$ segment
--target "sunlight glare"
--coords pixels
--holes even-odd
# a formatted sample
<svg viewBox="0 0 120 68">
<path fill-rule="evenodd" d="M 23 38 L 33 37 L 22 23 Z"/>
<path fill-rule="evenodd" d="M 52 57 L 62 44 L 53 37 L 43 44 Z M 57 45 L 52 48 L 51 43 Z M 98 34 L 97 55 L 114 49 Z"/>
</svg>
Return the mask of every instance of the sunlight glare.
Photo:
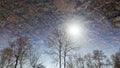
<svg viewBox="0 0 120 68">
<path fill-rule="evenodd" d="M 69 36 L 74 39 L 80 38 L 83 34 L 83 28 L 79 25 L 81 24 L 75 23 L 69 23 L 68 25 L 67 23 L 66 31 L 68 35 Z"/>
</svg>

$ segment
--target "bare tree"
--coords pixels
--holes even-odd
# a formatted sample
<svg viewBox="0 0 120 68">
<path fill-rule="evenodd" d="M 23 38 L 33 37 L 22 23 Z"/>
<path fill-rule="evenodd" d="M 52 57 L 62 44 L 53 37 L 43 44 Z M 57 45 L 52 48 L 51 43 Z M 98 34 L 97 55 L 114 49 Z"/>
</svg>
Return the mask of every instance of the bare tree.
<svg viewBox="0 0 120 68">
<path fill-rule="evenodd" d="M 67 67 L 68 68 L 75 68 L 75 62 L 74 64 L 75 60 L 74 62 L 74 57 L 70 56 L 69 58 L 68 56 Z"/>
<path fill-rule="evenodd" d="M 1 51 L 1 55 L 0 60 L 1 58 L 0 62 L 1 60 L 0 64 L 1 66 L 0 67 L 2 68 L 6 67 L 5 68 L 11 67 L 13 64 L 13 60 L 12 62 L 13 56 L 13 50 L 11 48 L 7 47 L 5 49 L 4 47 Z"/>
<path fill-rule="evenodd" d="M 120 50 L 114 55 L 112 55 L 113 59 L 114 68 L 119 68 L 120 66 Z"/>
<path fill-rule="evenodd" d="M 35 67 L 38 68 L 45 68 L 45 66 L 41 64 L 39 64 Z"/>
<path fill-rule="evenodd" d="M 67 35 L 66 37 L 66 34 L 63 35 L 63 41 L 64 39 L 63 44 L 64 42 L 63 47 L 63 53 L 62 51 L 63 55 L 63 58 L 64 68 L 68 67 L 67 66 L 67 61 L 70 61 L 66 59 L 69 58 L 71 55 L 73 50 L 74 52 L 76 48 L 77 50 L 78 47 L 73 46 L 73 42 L 74 43 Z"/>
<path fill-rule="evenodd" d="M 22 66 L 24 58 L 26 57 L 28 53 L 31 46 L 29 42 L 28 43 L 28 38 L 24 37 L 26 36 L 22 36 L 16 39 L 16 40 L 11 43 L 10 44 L 11 49 L 12 48 L 15 59 L 15 68 L 17 68 L 18 62 L 20 64 L 20 68 L 22 68 L 23 64 Z"/>
<path fill-rule="evenodd" d="M 53 35 L 48 37 L 48 41 L 50 49 L 49 54 L 51 54 L 57 57 L 54 57 L 59 59 L 57 60 L 59 64 L 59 68 L 63 67 L 62 66 L 62 52 L 63 42 L 62 44 L 63 39 L 61 38 L 61 34 L 58 29 L 55 28 L 54 31 L 54 33 L 52 34 Z"/>
<path fill-rule="evenodd" d="M 95 66 L 95 68 L 101 68 L 102 66 L 103 65 L 104 65 L 103 61 L 106 57 L 102 51 L 100 50 L 94 50 L 93 53 L 93 58 Z"/>
<path fill-rule="evenodd" d="M 70 39 L 66 34 L 64 30 L 63 32 L 64 29 L 63 28 L 59 28 L 53 27 L 53 32 L 50 33 L 50 36 L 48 36 L 48 41 L 50 49 L 49 53 L 50 52 L 49 54 L 51 54 L 55 56 L 56 61 L 59 61 L 59 68 L 61 68 L 62 67 L 62 63 L 63 63 L 63 67 L 65 68 L 67 67 L 66 63 L 67 65 L 67 57 L 71 52 L 71 51 L 75 49 L 77 47 L 73 47 L 72 45 L 73 43 Z"/>
<path fill-rule="evenodd" d="M 108 57 L 105 61 L 104 67 L 107 68 L 111 68 L 113 65 L 112 61 L 111 61 Z"/>
<path fill-rule="evenodd" d="M 79 56 L 81 55 L 79 54 L 75 56 L 75 62 L 76 68 L 84 68 L 85 64 L 84 66 L 85 61 L 83 57 Z"/>
<path fill-rule="evenodd" d="M 86 64 L 87 68 L 93 68 L 93 65 L 92 56 L 89 52 L 88 54 L 84 56 L 84 57 Z"/>
<path fill-rule="evenodd" d="M 41 54 L 38 52 L 37 52 L 36 48 L 33 48 L 33 46 L 30 52 L 28 57 L 30 62 L 30 64 L 32 67 L 33 68 L 37 68 L 37 67 L 39 63 L 41 64 L 39 60 L 40 60 Z"/>
</svg>

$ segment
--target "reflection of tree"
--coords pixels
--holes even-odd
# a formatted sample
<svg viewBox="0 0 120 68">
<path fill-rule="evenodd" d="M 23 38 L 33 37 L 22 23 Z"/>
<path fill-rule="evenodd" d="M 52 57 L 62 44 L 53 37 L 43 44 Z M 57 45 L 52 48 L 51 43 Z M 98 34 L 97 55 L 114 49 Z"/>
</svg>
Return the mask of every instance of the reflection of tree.
<svg viewBox="0 0 120 68">
<path fill-rule="evenodd" d="M 84 56 L 85 61 L 88 68 L 93 68 L 94 63 L 93 65 L 92 55 L 90 54 L 88 54 Z"/>
<path fill-rule="evenodd" d="M 38 54 L 40 53 L 35 50 L 36 48 L 33 49 L 32 48 L 28 56 L 28 57 L 30 64 L 32 67 L 32 68 L 36 68 L 40 62 L 39 59 L 40 61 L 41 55 L 42 54 Z M 40 67 L 40 66 L 39 65 L 39 67 Z"/>
<path fill-rule="evenodd" d="M 85 67 L 84 62 L 85 64 L 84 58 L 79 55 L 76 55 L 75 58 L 75 64 L 77 68 L 85 68 L 84 65 Z"/>
<path fill-rule="evenodd" d="M 15 59 L 15 68 L 17 68 L 18 64 L 20 64 L 20 68 L 24 67 L 23 66 L 23 62 L 25 59 L 25 58 L 28 54 L 29 50 L 31 47 L 31 45 L 29 43 L 27 38 L 25 37 L 21 37 L 19 38 L 15 41 L 10 44 L 11 49 L 12 47 L 14 57 Z"/>
<path fill-rule="evenodd" d="M 104 66 L 104 62 L 103 61 L 106 57 L 103 52 L 98 50 L 94 50 L 93 53 L 93 57 L 94 63 L 96 68 L 101 68 L 102 66 L 103 64 Z"/>
<path fill-rule="evenodd" d="M 113 60 L 114 68 L 119 68 L 120 66 L 120 49 L 116 54 L 112 56 L 113 58 Z"/>
<path fill-rule="evenodd" d="M 39 64 L 38 64 L 36 68 L 45 68 L 43 65 Z"/>
<path fill-rule="evenodd" d="M 53 33 L 49 35 L 51 36 L 48 37 L 48 41 L 50 49 L 49 54 L 53 55 L 58 63 L 59 64 L 59 68 L 63 67 L 62 66 L 65 68 L 67 67 L 67 59 L 68 55 L 72 52 L 71 51 L 75 49 L 75 48 L 76 47 L 72 46 L 72 42 L 67 36 L 64 30 L 63 32 L 63 29 L 54 27 L 53 27 Z M 62 64 L 63 62 L 63 65 Z"/>
<path fill-rule="evenodd" d="M 8 47 L 1 50 L 1 61 L 0 59 L 1 63 L 0 61 L 0 67 L 2 68 L 7 67 L 5 68 L 12 67 L 14 62 L 13 61 L 13 50 L 10 48 Z"/>
<path fill-rule="evenodd" d="M 19 36 L 21 37 L 17 37 L 14 41 L 10 42 L 8 47 L 4 48 L 1 49 L 0 54 L 0 67 L 3 68 L 18 68 L 18 67 L 23 68 L 28 65 L 25 65 L 25 64 L 29 63 L 29 65 L 30 65 L 34 68 L 46 68 L 40 63 L 39 58 L 40 60 L 40 55 L 37 50 L 36 52 L 34 47 L 33 49 L 34 46 L 32 45 L 31 44 L 29 40 L 26 36 Z"/>
</svg>

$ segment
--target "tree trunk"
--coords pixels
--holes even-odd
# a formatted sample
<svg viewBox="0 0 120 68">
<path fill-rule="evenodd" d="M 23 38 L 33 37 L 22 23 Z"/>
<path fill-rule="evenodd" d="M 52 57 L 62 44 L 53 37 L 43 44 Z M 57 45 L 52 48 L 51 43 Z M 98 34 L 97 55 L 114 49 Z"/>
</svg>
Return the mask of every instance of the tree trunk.
<svg viewBox="0 0 120 68">
<path fill-rule="evenodd" d="M 64 56 L 64 68 L 66 68 L 66 49 L 65 47 Z"/>
<path fill-rule="evenodd" d="M 19 57 L 20 56 L 16 56 L 15 67 L 16 68 L 17 68 Z"/>
<path fill-rule="evenodd" d="M 61 56 L 62 58 L 61 53 L 61 48 L 62 48 L 60 44 L 59 49 L 60 47 L 59 54 L 59 68 L 61 68 L 61 61 L 62 63 Z"/>
<path fill-rule="evenodd" d="M 21 57 L 20 64 L 20 68 L 22 68 L 22 59 Z"/>
<path fill-rule="evenodd" d="M 82 68 L 84 68 L 84 61 L 82 61 Z"/>
<path fill-rule="evenodd" d="M 101 68 L 101 63 L 99 59 L 98 62 L 98 68 Z"/>
</svg>

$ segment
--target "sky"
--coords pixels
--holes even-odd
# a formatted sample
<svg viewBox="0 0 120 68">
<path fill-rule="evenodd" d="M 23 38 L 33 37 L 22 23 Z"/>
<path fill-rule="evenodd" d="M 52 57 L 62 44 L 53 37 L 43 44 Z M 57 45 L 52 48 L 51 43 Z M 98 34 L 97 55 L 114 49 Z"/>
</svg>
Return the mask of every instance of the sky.
<svg viewBox="0 0 120 68">
<path fill-rule="evenodd" d="M 109 2 L 103 2 L 100 0 L 98 6 L 96 6 L 95 6 L 97 2 L 93 3 L 93 6 L 91 6 L 90 5 L 90 0 L 72 0 L 67 2 L 67 0 L 56 0 L 54 3 L 54 0 L 35 0 L 37 1 L 31 0 L 26 0 L 20 1 L 14 0 L 16 1 L 10 0 L 1 0 L 0 3 L 0 45 L 1 47 L 5 47 L 8 46 L 8 42 L 15 39 L 18 36 L 24 35 L 30 37 L 33 45 L 34 45 L 37 47 L 41 47 L 39 50 L 44 52 L 44 50 L 47 50 L 47 36 L 51 31 L 51 25 L 57 26 L 61 28 L 64 26 L 64 30 L 66 30 L 69 25 L 71 29 L 73 24 L 78 25 L 81 29 L 77 28 L 81 31 L 77 33 L 81 36 L 76 36 L 79 38 L 77 42 L 80 47 L 79 51 L 81 51 L 81 54 L 85 54 L 89 52 L 91 52 L 96 49 L 103 50 L 103 53 L 104 51 L 106 55 L 110 55 L 116 52 L 120 47 L 120 13 L 118 7 L 117 9 L 112 11 L 113 7 L 111 8 L 106 6 L 112 3 L 111 1 Z M 42 61 L 46 61 L 45 63 L 43 62 L 44 65 L 48 67 L 45 68 L 49 68 L 51 64 L 52 60 L 50 56 L 43 55 L 43 57 L 46 57 L 46 59 Z M 68 34 L 70 34 L 74 33 L 75 28 L 73 31 Z M 102 8 L 100 7 L 99 6 L 103 6 Z M 104 8 L 105 10 L 101 10 Z M 73 38 L 72 36 L 69 37 Z M 108 9 L 105 8 L 110 8 Z"/>
</svg>

